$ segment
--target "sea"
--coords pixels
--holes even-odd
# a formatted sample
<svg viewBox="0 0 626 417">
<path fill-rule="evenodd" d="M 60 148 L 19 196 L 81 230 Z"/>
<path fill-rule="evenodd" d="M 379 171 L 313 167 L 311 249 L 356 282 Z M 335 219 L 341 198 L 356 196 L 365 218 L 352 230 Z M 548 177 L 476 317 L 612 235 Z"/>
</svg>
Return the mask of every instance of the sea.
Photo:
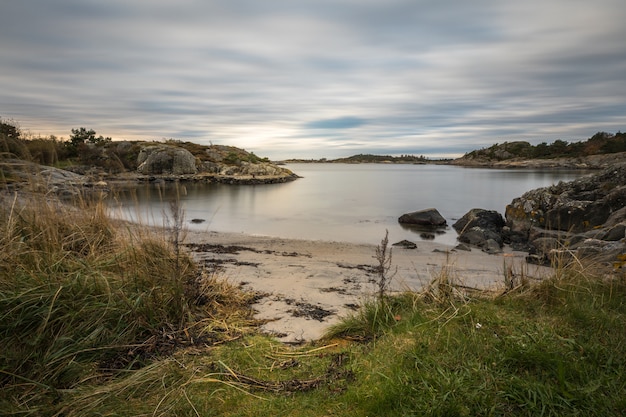
<svg viewBox="0 0 626 417">
<path fill-rule="evenodd" d="M 183 216 L 183 226 L 189 230 L 226 232 L 299 239 L 378 244 L 388 232 L 390 244 L 402 240 L 417 242 L 427 240 L 454 246 L 457 242 L 457 232 L 450 226 L 472 208 L 495 210 L 504 215 L 507 204 L 527 191 L 588 175 L 589 171 L 555 169 L 502 169 L 470 168 L 446 165 L 299 163 L 285 166 L 302 178 L 287 183 L 260 185 L 233 185 L 188 183 L 182 184 L 166 183 L 141 185 L 136 189 L 116 192 L 110 205 L 112 214 L 125 219 L 160 226 L 174 224 L 176 211 Z M 397 223 L 401 214 L 429 208 L 436 208 L 447 221 L 448 226 L 434 231 L 407 227 Z M 172 210 L 172 201 L 179 201 L 179 210 Z"/>
</svg>

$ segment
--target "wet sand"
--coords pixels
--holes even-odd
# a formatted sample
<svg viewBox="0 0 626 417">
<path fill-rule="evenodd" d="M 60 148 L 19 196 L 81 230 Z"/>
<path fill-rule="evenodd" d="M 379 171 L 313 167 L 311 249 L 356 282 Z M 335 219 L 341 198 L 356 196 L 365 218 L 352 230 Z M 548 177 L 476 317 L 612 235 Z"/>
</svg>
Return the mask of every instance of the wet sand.
<svg viewBox="0 0 626 417">
<path fill-rule="evenodd" d="M 286 343 L 315 340 L 321 337 L 327 328 L 349 314 L 376 291 L 376 244 L 367 245 L 339 242 L 300 240 L 230 233 L 187 231 L 185 242 L 195 258 L 203 265 L 231 283 L 265 295 L 253 306 L 259 319 L 271 320 L 261 328 Z M 524 252 L 515 252 L 506 247 L 503 254 L 489 255 L 475 248 L 470 251 L 458 250 L 453 247 L 429 241 L 418 241 L 416 250 L 392 246 L 392 271 L 398 269 L 391 283 L 391 291 L 419 290 L 445 268 L 464 286 L 480 289 L 490 289 L 504 286 L 505 271 L 509 270 L 539 279 L 549 274 L 551 269 L 527 264 Z"/>
</svg>

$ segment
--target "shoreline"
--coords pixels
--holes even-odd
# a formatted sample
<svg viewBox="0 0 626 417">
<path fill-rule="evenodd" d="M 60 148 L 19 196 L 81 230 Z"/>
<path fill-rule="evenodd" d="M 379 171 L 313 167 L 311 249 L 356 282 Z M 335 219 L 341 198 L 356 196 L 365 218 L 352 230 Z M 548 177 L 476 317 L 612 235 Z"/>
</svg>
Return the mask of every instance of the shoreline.
<svg viewBox="0 0 626 417">
<path fill-rule="evenodd" d="M 260 293 L 258 301 L 252 306 L 256 312 L 255 318 L 268 321 L 260 328 L 285 343 L 297 343 L 319 339 L 330 326 L 357 309 L 366 300 L 372 297 L 376 289 L 375 250 L 377 245 L 330 241 L 295 239 L 222 232 L 186 230 L 184 245 L 202 267 L 244 290 Z M 453 246 L 427 241 L 417 242 L 417 250 L 392 246 L 392 270 L 398 270 L 391 283 L 390 291 L 419 291 L 444 269 L 456 279 L 460 285 L 482 290 L 503 288 L 505 272 L 511 269 L 514 273 L 537 279 L 545 278 L 551 272 L 551 268 L 528 264 L 525 260 L 526 252 L 516 252 L 505 246 L 503 254 L 489 255 L 473 247 L 471 251 L 456 250 Z"/>
</svg>

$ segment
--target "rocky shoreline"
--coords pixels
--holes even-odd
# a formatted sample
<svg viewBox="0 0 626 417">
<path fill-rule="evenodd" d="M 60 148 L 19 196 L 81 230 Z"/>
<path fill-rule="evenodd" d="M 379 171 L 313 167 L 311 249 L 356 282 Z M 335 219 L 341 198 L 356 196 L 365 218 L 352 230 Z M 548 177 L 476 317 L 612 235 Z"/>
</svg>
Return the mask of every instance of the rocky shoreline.
<svg viewBox="0 0 626 417">
<path fill-rule="evenodd" d="M 536 264 L 552 265 L 576 260 L 606 270 L 614 270 L 626 265 L 626 162 L 592 175 L 585 176 L 573 181 L 528 191 L 507 205 L 504 217 L 495 211 L 473 209 L 452 225 L 459 234 L 459 241 L 478 247 L 489 253 L 499 253 L 504 245 L 509 245 L 515 250 L 528 252 L 527 261 Z"/>
<path fill-rule="evenodd" d="M 466 167 L 502 169 L 562 169 L 585 170 L 598 170 L 607 169 L 618 164 L 626 162 L 626 152 L 593 155 L 582 157 L 570 158 L 532 159 L 514 158 L 501 160 L 482 157 L 471 158 L 467 156 L 449 161 L 443 163 L 445 164 Z"/>
</svg>

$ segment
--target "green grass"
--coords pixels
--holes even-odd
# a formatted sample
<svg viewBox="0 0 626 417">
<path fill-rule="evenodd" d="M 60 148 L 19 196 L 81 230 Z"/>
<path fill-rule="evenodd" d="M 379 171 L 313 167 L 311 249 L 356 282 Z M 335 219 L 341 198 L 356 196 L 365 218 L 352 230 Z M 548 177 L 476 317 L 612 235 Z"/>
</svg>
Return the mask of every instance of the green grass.
<svg viewBox="0 0 626 417">
<path fill-rule="evenodd" d="M 159 375 L 147 379 L 164 381 L 151 389 L 125 390 L 128 396 L 106 395 L 98 410 L 134 410 L 136 406 L 146 414 L 167 415 L 240 416 L 400 416 L 620 416 L 626 411 L 626 359 L 624 327 L 626 286 L 624 279 L 591 281 L 579 276 L 568 276 L 559 280 L 550 280 L 524 292 L 494 299 L 480 298 L 445 306 L 423 295 L 409 293 L 387 300 L 388 316 L 374 313 L 381 306 L 376 301 L 365 306 L 369 313 L 360 312 L 333 330 L 332 338 L 296 349 L 286 347 L 263 336 L 250 336 L 197 354 L 180 352 L 162 363 Z M 362 339 L 364 327 L 369 332 L 367 342 L 353 342 Z M 369 323 L 362 326 L 356 324 L 360 319 Z"/>
<path fill-rule="evenodd" d="M 380 296 L 364 303 L 361 309 L 332 328 L 324 340 L 293 349 L 256 333 L 247 306 L 251 297 L 213 276 L 203 276 L 183 251 L 171 244 L 180 237 L 155 236 L 137 228 L 114 224 L 98 204 L 71 209 L 43 199 L 35 199 L 25 204 L 6 198 L 0 224 L 0 393 L 0 414 L 10 415 L 291 416 L 618 416 L 626 414 L 626 276 L 594 277 L 591 269 L 558 268 L 553 278 L 536 285 L 523 285 L 505 294 L 462 295 L 454 286 L 453 280 L 444 269 L 423 292 Z"/>
</svg>

